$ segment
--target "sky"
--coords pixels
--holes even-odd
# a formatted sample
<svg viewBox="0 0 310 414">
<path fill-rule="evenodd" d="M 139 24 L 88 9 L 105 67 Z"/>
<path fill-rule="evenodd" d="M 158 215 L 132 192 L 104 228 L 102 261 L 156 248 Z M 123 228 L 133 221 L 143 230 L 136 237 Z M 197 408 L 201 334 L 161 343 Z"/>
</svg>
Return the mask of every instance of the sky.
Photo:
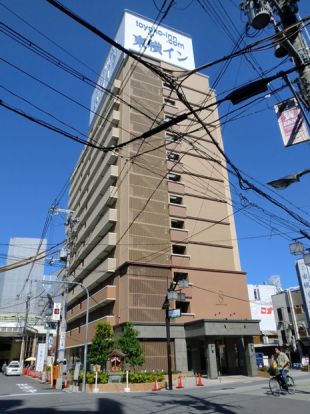
<svg viewBox="0 0 310 414">
<path fill-rule="evenodd" d="M 110 46 L 43 0 L 0 0 L 1 25 L 0 40 L 1 58 L 0 97 L 6 104 L 85 139 L 88 133 L 90 100 L 93 88 L 29 50 L 29 41 L 39 46 L 93 80 L 97 80 Z M 57 203 L 58 207 L 66 209 L 68 182 L 83 146 L 24 118 L 0 105 L 1 160 L 0 169 L 2 194 L 0 208 L 0 264 L 5 265 L 8 245 L 10 237 L 46 237 L 50 246 L 65 240 L 64 228 L 65 214 L 49 216 L 50 207 Z M 283 144 L 274 109 L 275 104 L 291 96 L 287 87 L 275 94 L 271 92 L 284 85 L 282 80 L 273 81 L 270 95 L 256 97 L 255 102 L 249 101 L 243 110 L 229 103 L 219 106 L 224 145 L 227 156 L 245 177 L 305 220 L 310 221 L 310 175 L 283 191 L 274 191 L 263 185 L 269 181 L 310 167 L 310 146 L 308 142 L 287 148 Z M 301 236 L 300 229 L 310 230 L 278 207 L 252 191 L 240 189 L 235 178 L 231 177 L 231 188 L 235 209 L 235 219 L 242 270 L 246 272 L 248 283 L 255 284 L 264 283 L 271 275 L 280 275 L 283 287 L 297 286 L 297 279 L 294 264 L 296 258 L 290 254 L 289 245 L 294 239 Z M 263 30 L 246 29 L 247 18 L 240 10 L 238 0 L 176 0 L 162 23 L 192 36 L 196 68 L 230 54 L 234 50 L 273 34 L 271 26 Z M 266 70 L 269 76 L 290 68 L 293 64 L 288 60 L 280 60 L 274 57 L 273 46 L 234 59 L 225 67 L 221 64 L 214 65 L 201 72 L 209 77 L 219 98 L 246 83 L 257 79 Z M 153 20 L 158 19 L 164 0 L 63 0 L 62 3 L 110 37 L 114 37 L 125 8 Z M 300 0 L 300 16 L 309 16 L 310 8 L 308 0 Z M 22 46 L 6 34 L 9 30 L 13 37 L 23 35 L 28 47 Z M 293 82 L 298 75 L 294 74 L 289 77 Z M 309 241 L 303 240 L 305 247 L 310 247 Z"/>
</svg>

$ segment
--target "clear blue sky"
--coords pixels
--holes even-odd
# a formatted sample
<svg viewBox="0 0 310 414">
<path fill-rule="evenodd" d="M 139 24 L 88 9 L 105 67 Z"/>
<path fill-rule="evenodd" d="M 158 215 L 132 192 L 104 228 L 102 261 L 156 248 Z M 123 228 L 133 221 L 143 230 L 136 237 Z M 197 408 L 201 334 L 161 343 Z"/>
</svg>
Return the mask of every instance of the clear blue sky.
<svg viewBox="0 0 310 414">
<path fill-rule="evenodd" d="M 61 193 L 76 163 L 82 146 L 30 122 L 0 106 L 1 144 L 1 161 L 0 165 L 2 201 L 0 207 L 0 263 L 4 264 L 10 237 L 40 237 L 51 205 Z M 71 76 L 17 43 L 2 32 L 0 36 L 1 55 L 11 66 L 1 60 L 0 99 L 13 106 L 79 136 L 87 135 L 89 112 L 40 84 L 12 66 L 12 64 L 88 107 L 93 88 Z M 255 182 L 262 183 L 310 167 L 310 147 L 308 143 L 287 148 L 283 146 L 273 106 L 278 101 L 291 95 L 285 90 L 274 97 L 266 98 L 247 107 L 245 111 L 235 113 L 239 118 L 224 125 L 222 131 L 226 152 L 238 168 Z M 248 273 L 248 283 L 262 283 L 271 275 L 280 275 L 284 287 L 295 286 L 297 282 L 294 266 L 294 257 L 289 254 L 289 243 L 292 238 L 300 236 L 299 231 L 304 226 L 251 191 L 242 192 L 233 178 L 233 197 L 236 203 L 236 211 L 240 208 L 240 194 L 248 207 L 242 212 L 237 212 L 235 216 L 242 269 Z M 109 48 L 107 44 L 42 0 L 0 0 L 1 15 L 3 23 L 93 79 L 97 78 Z M 201 4 L 209 5 L 204 8 L 195 0 L 177 0 L 164 21 L 165 25 L 192 35 L 196 64 L 199 66 L 231 53 L 242 34 L 244 41 L 243 46 L 273 33 L 271 27 L 256 34 L 251 29 L 252 38 L 245 35 L 246 18 L 239 9 L 239 0 L 200 0 Z M 115 33 L 125 8 L 153 19 L 157 17 L 162 0 L 104 0 L 64 0 L 63 3 L 112 38 Z M 246 58 L 236 58 L 229 65 L 216 86 L 218 96 L 247 82 L 259 78 L 255 68 L 261 72 L 275 67 L 282 62 L 273 56 L 273 48 L 263 51 L 255 52 Z M 309 188 L 310 176 L 305 176 L 301 182 L 281 192 L 273 193 L 268 189 L 264 189 L 310 222 L 310 205 Z M 49 245 L 64 240 L 64 217 L 56 216 L 49 224 L 47 235 Z M 223 65 L 217 65 L 204 71 L 213 85 Z M 310 8 L 308 0 L 301 0 L 299 5 L 302 18 L 309 15 Z M 238 107 L 224 105 L 219 108 L 221 117 Z M 272 70 L 271 75 L 292 65 L 287 62 Z M 16 96 L 17 95 L 57 118 L 52 118 Z M 61 199 L 60 206 L 66 208 L 66 194 Z M 282 81 L 272 83 L 273 88 L 281 87 Z M 79 132 L 74 131 L 68 126 L 76 128 Z"/>
</svg>

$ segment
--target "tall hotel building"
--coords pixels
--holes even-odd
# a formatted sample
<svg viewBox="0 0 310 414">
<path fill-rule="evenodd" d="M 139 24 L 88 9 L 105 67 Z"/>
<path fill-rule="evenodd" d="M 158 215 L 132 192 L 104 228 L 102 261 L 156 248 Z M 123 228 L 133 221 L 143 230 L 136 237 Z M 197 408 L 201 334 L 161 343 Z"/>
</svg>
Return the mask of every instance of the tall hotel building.
<svg viewBox="0 0 310 414">
<path fill-rule="evenodd" d="M 240 268 L 235 226 L 225 163 L 205 131 L 191 117 L 178 125 L 143 140 L 137 140 L 117 150 L 104 152 L 88 146 L 84 148 L 71 178 L 69 207 L 79 219 L 75 232 L 75 240 L 70 265 L 70 279 L 83 283 L 90 291 L 89 332 L 89 344 L 94 336 L 96 325 L 99 321 L 108 321 L 118 334 L 125 322 L 131 321 L 138 330 L 145 357 L 144 370 L 167 369 L 165 312 L 162 307 L 172 281 L 187 279 L 190 286 L 182 291 L 186 296 L 186 301 L 170 302 L 171 309 L 181 309 L 181 317 L 171 320 L 172 367 L 183 371 L 207 372 L 210 378 L 216 378 L 219 373 L 240 373 L 253 376 L 256 368 L 253 335 L 259 335 L 258 321 L 252 321 L 245 274 Z M 111 90 L 113 95 L 95 90 L 92 99 L 92 114 L 89 135 L 89 140 L 106 147 L 124 143 L 187 110 L 183 104 L 160 77 L 140 63 L 112 48 L 107 58 L 98 84 Z M 195 68 L 190 37 L 164 27 L 159 27 L 147 44 L 144 39 L 149 36 L 150 20 L 126 11 L 115 40 L 135 52 L 144 51 L 143 58 L 167 73 Z M 184 94 L 193 107 L 197 108 L 204 102 L 215 104 L 211 108 L 200 113 L 218 144 L 223 147 L 220 128 L 216 127 L 218 116 L 214 91 L 210 90 L 208 76 L 197 73 L 188 77 L 182 85 Z M 82 355 L 84 339 L 86 300 L 83 289 L 74 287 L 68 295 L 66 349 L 67 358 Z"/>
</svg>

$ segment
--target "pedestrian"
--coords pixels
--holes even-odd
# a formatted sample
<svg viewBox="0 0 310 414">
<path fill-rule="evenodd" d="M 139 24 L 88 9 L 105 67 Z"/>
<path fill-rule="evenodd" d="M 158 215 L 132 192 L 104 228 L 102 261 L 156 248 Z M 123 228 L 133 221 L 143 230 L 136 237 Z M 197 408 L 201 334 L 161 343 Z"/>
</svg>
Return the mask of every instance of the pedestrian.
<svg viewBox="0 0 310 414">
<path fill-rule="evenodd" d="M 5 370 L 7 366 L 7 365 L 5 361 L 2 366 L 2 373 L 5 374 Z"/>
<path fill-rule="evenodd" d="M 283 378 L 285 384 L 286 386 L 286 378 L 288 374 L 289 370 L 290 361 L 288 357 L 285 353 L 280 350 L 280 348 L 276 347 L 275 349 L 277 361 L 277 365 L 280 370 L 281 377 Z"/>
</svg>

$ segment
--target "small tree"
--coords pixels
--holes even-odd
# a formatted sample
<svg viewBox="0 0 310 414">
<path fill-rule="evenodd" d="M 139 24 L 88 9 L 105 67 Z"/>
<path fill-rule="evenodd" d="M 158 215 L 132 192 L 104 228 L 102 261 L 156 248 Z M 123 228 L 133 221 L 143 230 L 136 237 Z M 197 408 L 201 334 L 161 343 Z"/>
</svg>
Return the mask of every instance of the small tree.
<svg viewBox="0 0 310 414">
<path fill-rule="evenodd" d="M 138 337 L 139 332 L 136 330 L 131 322 L 127 322 L 124 327 L 122 336 L 118 337 L 118 346 L 124 354 L 126 354 L 125 358 L 125 362 L 129 364 L 135 370 L 135 366 L 140 366 L 144 363 L 144 359 L 143 350 L 139 342 Z"/>
<path fill-rule="evenodd" d="M 100 364 L 102 369 L 105 369 L 108 357 L 112 350 L 114 346 L 114 334 L 112 326 L 106 322 L 99 322 L 96 326 L 96 333 L 92 341 L 88 354 L 88 361 L 93 364 Z"/>
</svg>

